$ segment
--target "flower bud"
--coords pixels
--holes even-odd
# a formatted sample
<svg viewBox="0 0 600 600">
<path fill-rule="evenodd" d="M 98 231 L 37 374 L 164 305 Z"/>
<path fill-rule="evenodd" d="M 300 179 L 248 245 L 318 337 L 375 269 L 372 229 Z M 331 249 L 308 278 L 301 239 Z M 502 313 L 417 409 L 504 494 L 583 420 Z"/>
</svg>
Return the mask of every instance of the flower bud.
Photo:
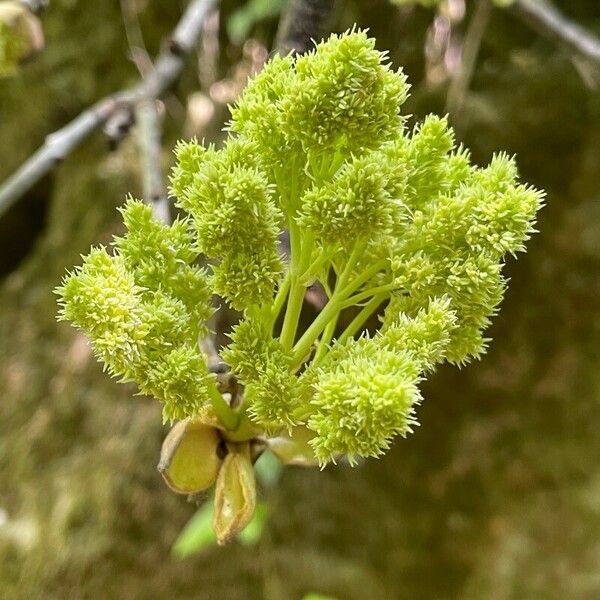
<svg viewBox="0 0 600 600">
<path fill-rule="evenodd" d="M 254 513 L 256 502 L 256 483 L 250 455 L 249 443 L 244 444 L 228 444 L 229 452 L 225 458 L 217 479 L 214 504 L 213 528 L 219 545 L 223 545 L 243 530 L 249 523 Z"/>
<path fill-rule="evenodd" d="M 217 451 L 220 440 L 217 430 L 202 423 L 188 418 L 177 423 L 171 430 L 163 442 L 158 469 L 168 486 L 177 493 L 186 494 L 198 493 L 210 487 L 216 481 L 221 461 L 218 455 Z"/>
</svg>

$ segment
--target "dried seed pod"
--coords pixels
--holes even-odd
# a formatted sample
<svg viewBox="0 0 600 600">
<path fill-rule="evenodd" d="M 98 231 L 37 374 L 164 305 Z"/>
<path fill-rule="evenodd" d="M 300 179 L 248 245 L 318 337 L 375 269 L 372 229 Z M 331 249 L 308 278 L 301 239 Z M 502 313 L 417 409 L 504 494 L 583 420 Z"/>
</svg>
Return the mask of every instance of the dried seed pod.
<svg viewBox="0 0 600 600">
<path fill-rule="evenodd" d="M 256 502 L 256 483 L 250 453 L 250 446 L 247 442 L 243 444 L 228 444 L 229 452 L 225 458 L 217 479 L 214 504 L 213 528 L 217 537 L 217 541 L 222 546 L 243 530 L 250 521 L 254 513 Z"/>
<path fill-rule="evenodd" d="M 171 430 L 163 442 L 158 469 L 168 486 L 177 493 L 186 494 L 198 493 L 210 487 L 216 481 L 221 462 L 218 453 L 218 448 L 221 440 L 217 430 L 196 419 L 192 420 L 188 418 L 177 423 Z"/>
<path fill-rule="evenodd" d="M 280 462 L 286 465 L 292 465 L 308 467 L 315 467 L 320 464 L 314 454 L 313 448 L 308 443 L 316 434 L 305 427 L 295 427 L 288 433 L 284 433 L 276 437 L 267 440 L 268 447 L 274 455 L 278 458 Z"/>
</svg>

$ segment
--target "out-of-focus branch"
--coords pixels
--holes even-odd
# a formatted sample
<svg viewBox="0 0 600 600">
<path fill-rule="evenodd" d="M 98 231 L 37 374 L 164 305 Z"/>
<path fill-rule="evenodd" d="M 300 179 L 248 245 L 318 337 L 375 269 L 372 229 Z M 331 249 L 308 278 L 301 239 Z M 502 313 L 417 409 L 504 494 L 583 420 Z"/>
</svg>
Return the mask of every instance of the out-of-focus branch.
<svg viewBox="0 0 600 600">
<path fill-rule="evenodd" d="M 592 61 L 600 67 L 600 39 L 591 32 L 578 24 L 570 20 L 551 3 L 547 0 L 516 0 L 509 7 L 510 12 L 522 19 L 538 32 L 551 40 L 561 43 L 573 51 Z"/>
<path fill-rule="evenodd" d="M 146 77 L 148 73 L 152 68 L 152 62 L 147 50 L 144 40 L 134 0 L 120 0 L 121 11 L 125 32 L 131 57 L 142 77 Z"/>
<path fill-rule="evenodd" d="M 459 120 L 465 96 L 470 84 L 475 68 L 482 40 L 492 12 L 492 4 L 490 0 L 479 0 L 466 32 L 464 40 L 460 65 L 453 77 L 449 87 L 446 102 L 446 112 L 452 115 L 453 120 Z"/>
<path fill-rule="evenodd" d="M 36 14 L 42 12 L 47 8 L 49 4 L 49 0 L 19 0 L 20 3 L 29 9 L 32 13 Z"/>
<path fill-rule="evenodd" d="M 159 98 L 169 91 L 182 73 L 187 57 L 195 46 L 199 37 L 204 19 L 212 7 L 216 4 L 216 0 L 192 0 L 186 9 L 174 31 L 164 46 L 148 76 L 131 89 L 115 93 L 101 100 L 86 110 L 63 128 L 48 136 L 43 144 L 0 188 L 0 216 L 38 181 L 68 155 L 97 129 L 103 125 L 120 109 L 133 107 L 142 100 Z"/>
<path fill-rule="evenodd" d="M 170 214 L 167 194 L 163 178 L 161 159 L 161 120 L 156 101 L 152 99 L 147 99 L 139 102 L 135 111 L 139 146 L 143 188 L 143 196 L 146 202 L 150 203 L 153 209 L 154 216 L 166 223 L 170 223 Z"/>
<path fill-rule="evenodd" d="M 333 8 L 334 0 L 290 0 L 288 7 L 280 22 L 276 40 L 277 49 L 282 55 L 293 51 L 301 55 L 313 48 L 313 40 L 317 40 L 325 31 L 328 18 Z"/>
</svg>

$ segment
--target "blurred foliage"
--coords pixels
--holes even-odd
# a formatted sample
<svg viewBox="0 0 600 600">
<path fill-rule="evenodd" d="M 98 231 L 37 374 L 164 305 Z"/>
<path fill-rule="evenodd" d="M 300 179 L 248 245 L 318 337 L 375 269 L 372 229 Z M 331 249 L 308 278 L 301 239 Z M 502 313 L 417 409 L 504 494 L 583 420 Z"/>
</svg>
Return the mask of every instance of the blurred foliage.
<svg viewBox="0 0 600 600">
<path fill-rule="evenodd" d="M 0 301 L 0 597 L 13 600 L 193 598 L 295 600 L 315 591 L 345 600 L 460 598 L 591 600 L 600 596 L 600 443 L 597 433 L 600 416 L 600 184 L 600 95 L 581 75 L 581 64 L 504 12 L 495 10 L 489 24 L 458 129 L 479 164 L 489 160 L 493 149 L 517 152 L 523 177 L 548 191 L 548 202 L 526 258 L 509 265 L 511 288 L 491 332 L 496 344 L 484 360 L 463 372 L 447 367 L 427 384 L 417 433 L 381 460 L 322 472 L 288 468 L 268 496 L 269 518 L 257 546 L 215 547 L 181 561 L 170 557 L 170 548 L 195 509 L 164 487 L 155 468 L 164 431 L 158 406 L 104 377 L 81 336 L 55 321 L 56 306 L 51 291 L 64 271 L 92 242 L 107 242 L 117 226 L 116 205 L 139 188 L 133 144 L 129 139 L 110 155 L 100 134 L 65 161 L 35 192 L 45 210 L 43 225 L 27 258 L 2 282 Z M 45 137 L 95 99 L 134 81 L 137 69 L 126 59 L 127 49 L 117 2 L 97 3 L 54 0 L 44 18 L 47 50 L 0 87 L 0 180 L 16 167 Z M 355 21 L 368 28 L 396 64 L 404 65 L 414 87 L 407 113 L 420 117 L 430 111 L 443 112 L 445 88 L 424 86 L 424 45 L 432 12 L 400 10 L 385 0 L 339 2 L 333 27 L 340 32 Z M 140 21 L 150 53 L 178 19 L 178 3 L 148 3 Z M 600 23 L 598 3 L 591 0 L 561 1 L 561 10 L 598 32 Z M 242 56 L 221 37 L 217 77 L 229 77 Z M 181 129 L 182 115 L 175 110 L 165 133 L 165 148 L 172 146 Z M 198 85 L 191 68 L 176 93 L 182 102 Z M 273 28 L 257 24 L 252 33 L 270 45 Z M 242 4 L 228 0 L 222 21 Z M 20 222 L 27 224 L 36 215 L 25 213 Z"/>
<path fill-rule="evenodd" d="M 226 23 L 226 27 L 229 37 L 233 43 L 240 44 L 247 39 L 255 24 L 269 18 L 278 17 L 288 0 L 250 0 L 232 13 Z"/>
<path fill-rule="evenodd" d="M 176 540 L 172 548 L 172 554 L 176 557 L 182 559 L 217 544 L 216 536 L 212 527 L 213 513 L 213 501 L 207 500 L 190 519 Z"/>
<path fill-rule="evenodd" d="M 449 1 L 447 0 L 390 0 L 392 3 L 400 6 L 405 5 L 418 4 L 429 8 L 434 7 L 445 4 Z M 516 0 L 489 0 L 496 5 L 502 7 L 508 6 Z"/>
</svg>

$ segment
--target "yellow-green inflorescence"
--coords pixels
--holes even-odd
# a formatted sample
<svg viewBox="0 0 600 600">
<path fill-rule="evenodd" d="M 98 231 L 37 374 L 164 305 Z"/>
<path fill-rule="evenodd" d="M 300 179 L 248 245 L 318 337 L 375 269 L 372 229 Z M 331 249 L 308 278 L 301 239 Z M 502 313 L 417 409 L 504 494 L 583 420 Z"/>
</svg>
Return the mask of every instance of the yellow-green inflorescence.
<svg viewBox="0 0 600 600">
<path fill-rule="evenodd" d="M 228 138 L 220 149 L 193 141 L 179 143 L 170 185 L 180 207 L 189 215 L 170 226 L 157 222 L 146 205 L 130 199 L 122 210 L 127 232 L 108 249 L 95 248 L 59 288 L 61 315 L 86 332 L 110 373 L 138 384 L 141 391 L 161 399 L 167 421 L 193 417 L 210 404 L 218 415 L 235 414 L 223 427 L 230 430 L 245 422 L 266 437 L 308 428 L 313 451 L 321 465 L 344 455 L 350 459 L 381 456 L 395 436 L 405 436 L 416 424 L 420 382 L 444 360 L 460 366 L 486 350 L 484 332 L 501 301 L 506 282 L 501 270 L 507 255 L 523 251 L 544 194 L 520 182 L 513 158 L 499 153 L 483 169 L 472 164 L 465 148 L 458 147 L 446 119 L 431 115 L 410 131 L 400 111 L 409 87 L 402 72 L 394 70 L 363 31 L 354 31 L 331 37 L 305 56 L 274 57 L 248 84 L 232 111 Z M 198 345 L 212 311 L 210 299 L 214 293 L 242 314 L 221 356 L 244 389 L 243 400 L 233 409 L 226 408 Z M 304 332 L 298 330 L 305 289 L 319 281 L 327 292 L 328 302 Z M 365 323 L 378 312 L 382 315 L 378 332 L 365 334 Z M 283 231 L 289 232 L 289 249 L 284 256 L 279 242 Z M 348 316 L 346 329 L 336 326 L 343 310 Z M 201 253 L 208 267 L 195 266 Z"/>
</svg>

